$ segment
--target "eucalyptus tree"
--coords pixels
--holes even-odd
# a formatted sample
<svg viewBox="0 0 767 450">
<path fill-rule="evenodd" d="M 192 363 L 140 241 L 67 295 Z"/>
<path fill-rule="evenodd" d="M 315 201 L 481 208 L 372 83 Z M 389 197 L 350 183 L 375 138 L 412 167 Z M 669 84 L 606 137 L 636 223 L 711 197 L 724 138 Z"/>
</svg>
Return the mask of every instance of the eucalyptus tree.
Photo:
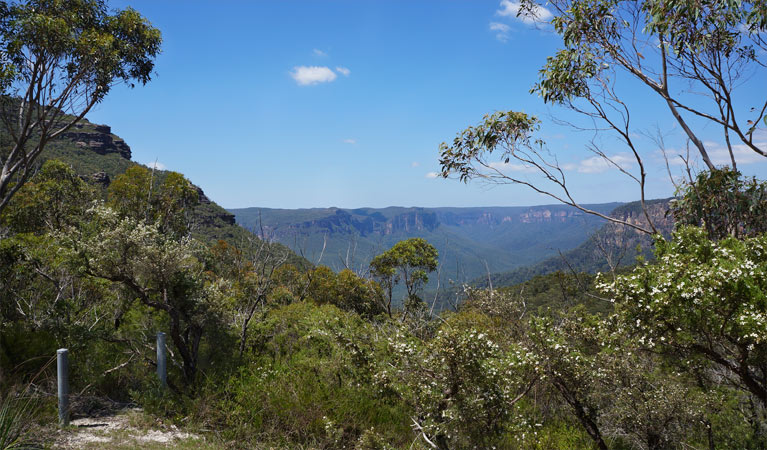
<svg viewBox="0 0 767 450">
<path fill-rule="evenodd" d="M 131 8 L 110 12 L 103 0 L 29 0 L 0 3 L 0 120 L 9 145 L 0 150 L 0 212 L 6 207 L 9 201 L 31 174 L 34 163 L 50 141 L 62 135 L 85 116 L 94 106 L 103 100 L 116 83 L 145 84 L 150 80 L 154 66 L 154 60 L 160 51 L 161 35 L 145 18 Z"/>
<path fill-rule="evenodd" d="M 428 282 L 428 274 L 436 270 L 438 263 L 438 251 L 423 238 L 411 238 L 397 243 L 392 248 L 377 256 L 370 262 L 370 272 L 374 279 L 378 280 L 387 293 L 385 308 L 388 314 L 392 315 L 393 288 L 402 280 L 407 291 L 407 296 L 405 302 L 406 313 L 409 307 L 421 301 L 417 294 L 424 284 Z"/>
<path fill-rule="evenodd" d="M 539 95 L 545 103 L 561 106 L 587 120 L 578 123 L 554 117 L 555 122 L 592 132 L 594 137 L 585 146 L 608 166 L 617 169 L 637 184 L 643 206 L 647 182 L 646 155 L 640 145 L 632 115 L 636 112 L 625 96 L 627 90 L 637 91 L 635 82 L 646 88 L 645 101 L 658 100 L 658 109 L 664 109 L 709 170 L 716 169 L 716 161 L 712 156 L 712 133 L 718 130 L 729 154 L 729 164 L 736 170 L 739 157 L 766 157 L 767 149 L 759 136 L 767 129 L 767 94 L 755 84 L 767 76 L 767 5 L 763 1 L 615 0 L 521 0 L 517 15 L 537 17 L 552 16 L 549 26 L 562 37 L 562 48 L 547 59 L 531 92 Z M 460 133 L 451 144 L 444 143 L 440 146 L 442 177 L 457 175 L 464 181 L 477 178 L 495 183 L 520 184 L 591 214 L 599 214 L 582 205 L 570 189 L 566 168 L 537 136 L 540 122 L 536 117 L 513 111 L 503 111 L 485 117 L 483 122 Z M 644 210 L 650 226 L 640 226 L 613 218 L 602 217 L 650 233 L 656 233 L 650 215 Z M 666 151 L 662 130 L 655 136 L 650 136 L 660 151 Z M 608 135 L 617 139 L 608 152 L 600 142 Z M 529 181 L 528 172 L 536 172 L 543 177 L 538 181 Z M 615 158 L 621 152 L 631 156 Z"/>
<path fill-rule="evenodd" d="M 533 90 L 547 102 L 562 104 L 595 118 L 619 134 L 628 147 L 635 151 L 635 144 L 628 131 L 630 109 L 618 93 L 616 81 L 626 74 L 644 85 L 647 93 L 658 97 L 697 150 L 709 170 L 716 168 L 693 120 L 702 119 L 701 125 L 715 125 L 721 129 L 730 153 L 733 169 L 737 163 L 731 138 L 761 156 L 767 156 L 767 149 L 759 147 L 754 140 L 754 132 L 767 113 L 767 94 L 752 91 L 744 82 L 748 77 L 762 78 L 766 75 L 767 25 L 767 5 L 760 0 L 731 2 L 718 0 L 691 1 L 687 0 L 605 0 L 595 1 L 573 0 L 553 0 L 547 4 L 554 9 L 553 28 L 562 36 L 563 48 L 548 59 Z M 542 7 L 533 0 L 523 0 L 520 14 L 533 12 Z"/>
</svg>

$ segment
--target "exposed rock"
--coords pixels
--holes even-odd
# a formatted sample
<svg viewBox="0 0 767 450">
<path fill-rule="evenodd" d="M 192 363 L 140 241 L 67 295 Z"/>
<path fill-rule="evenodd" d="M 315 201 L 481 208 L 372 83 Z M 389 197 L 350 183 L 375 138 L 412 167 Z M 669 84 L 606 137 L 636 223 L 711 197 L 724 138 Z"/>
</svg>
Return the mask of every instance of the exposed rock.
<svg viewBox="0 0 767 450">
<path fill-rule="evenodd" d="M 673 217 L 669 212 L 670 204 L 670 199 L 664 199 L 662 200 L 652 200 L 646 202 L 647 211 L 653 223 L 661 234 L 666 234 L 670 233 L 674 226 Z M 628 223 L 646 228 L 650 228 L 646 217 L 638 202 L 634 202 L 618 208 L 611 213 L 611 216 Z"/>
<path fill-rule="evenodd" d="M 402 231 L 407 232 L 420 231 L 425 230 L 432 231 L 439 226 L 439 222 L 435 213 L 417 210 L 401 214 L 396 216 L 390 221 L 386 223 L 386 227 L 383 234 L 391 234 Z"/>
<path fill-rule="evenodd" d="M 199 203 L 204 204 L 209 204 L 211 203 L 210 199 L 206 196 L 203 190 L 199 186 L 193 185 L 196 190 L 197 190 Z"/>
<path fill-rule="evenodd" d="M 111 153 L 116 153 L 126 159 L 131 159 L 131 151 L 129 146 L 121 139 L 111 133 L 111 127 L 104 125 L 95 125 L 88 123 L 79 123 L 73 127 L 71 131 L 63 134 L 62 138 L 71 140 L 75 142 L 77 146 L 91 149 L 97 153 L 103 155 Z"/>
<path fill-rule="evenodd" d="M 90 176 L 90 181 L 95 184 L 102 185 L 100 186 L 106 187 L 110 184 L 111 180 L 108 174 L 104 171 L 95 173 Z"/>
</svg>

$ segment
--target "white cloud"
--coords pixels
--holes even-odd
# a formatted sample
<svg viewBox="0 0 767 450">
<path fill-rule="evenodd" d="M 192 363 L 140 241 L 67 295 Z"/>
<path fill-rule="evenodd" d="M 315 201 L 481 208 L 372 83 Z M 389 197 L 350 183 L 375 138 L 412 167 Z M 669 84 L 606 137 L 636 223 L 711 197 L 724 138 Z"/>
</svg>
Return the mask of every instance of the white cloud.
<svg viewBox="0 0 767 450">
<path fill-rule="evenodd" d="M 328 56 L 327 53 L 321 50 L 315 48 L 313 51 L 314 55 L 318 57 L 324 57 Z"/>
<path fill-rule="evenodd" d="M 767 158 L 760 155 L 744 144 L 733 144 L 733 154 L 738 165 L 745 165 L 763 162 L 767 162 Z M 715 145 L 706 147 L 712 162 L 716 165 L 731 165 L 731 159 L 729 151 L 725 145 Z M 753 142 L 757 148 L 767 151 L 767 141 L 763 142 Z"/>
<path fill-rule="evenodd" d="M 522 164 L 497 162 L 493 162 L 488 165 L 492 168 L 501 172 L 525 172 L 529 173 L 538 171 L 535 167 L 529 166 Z"/>
<path fill-rule="evenodd" d="M 348 68 L 340 66 L 338 66 L 337 68 L 336 66 L 336 71 L 341 74 L 348 77 L 350 75 L 350 71 Z"/>
<path fill-rule="evenodd" d="M 429 179 L 435 179 L 441 176 L 440 175 L 440 174 L 436 172 L 429 172 L 427 173 L 426 173 L 425 177 Z"/>
<path fill-rule="evenodd" d="M 492 22 L 488 25 L 490 30 L 496 33 L 495 35 L 496 39 L 502 42 L 507 42 L 509 38 L 510 27 L 509 25 L 497 22 Z"/>
<path fill-rule="evenodd" d="M 151 169 L 161 170 L 165 170 L 166 168 L 167 167 L 163 164 L 157 161 L 155 161 L 153 162 L 145 164 Z"/>
<path fill-rule="evenodd" d="M 301 86 L 312 85 L 320 83 L 325 83 L 334 81 L 338 76 L 329 68 L 325 66 L 296 66 L 290 74 L 293 79 Z"/>
<path fill-rule="evenodd" d="M 719 166 L 731 165 L 731 159 L 729 151 L 725 144 L 713 141 L 704 141 L 703 143 L 710 158 L 714 165 Z M 760 155 L 744 144 L 738 144 L 732 141 L 733 154 L 738 165 L 744 165 L 767 162 L 767 158 Z M 753 142 L 756 147 L 767 152 L 767 131 L 763 130 L 757 130 L 754 134 Z M 669 164 L 677 166 L 685 165 L 682 159 L 676 155 L 685 155 L 687 151 L 671 150 L 667 151 L 669 160 Z M 690 152 L 691 159 L 700 160 L 700 155 L 695 147 L 691 145 Z"/>
<path fill-rule="evenodd" d="M 414 161 L 411 163 L 411 167 L 414 168 L 416 168 L 420 166 L 420 163 L 416 161 Z"/>
<path fill-rule="evenodd" d="M 350 138 L 346 139 L 345 139 L 342 141 L 343 143 L 353 145 L 357 143 L 356 139 Z"/>
<path fill-rule="evenodd" d="M 533 11 L 522 11 L 520 15 L 521 4 L 510 0 L 501 0 L 500 5 L 501 9 L 497 10 L 496 14 L 500 16 L 515 18 L 526 24 L 531 25 L 542 22 L 547 22 L 553 18 L 553 15 L 549 10 L 544 7 L 537 5 L 533 8 Z"/>
<path fill-rule="evenodd" d="M 603 157 L 596 155 L 582 160 L 576 164 L 566 164 L 561 167 L 565 170 L 575 170 L 580 173 L 591 174 L 603 173 L 609 170 L 617 170 L 616 164 L 625 170 L 630 169 L 636 160 L 631 156 L 626 154 L 617 154 L 615 155 L 608 155 L 608 157 L 613 163 L 609 162 Z"/>
</svg>

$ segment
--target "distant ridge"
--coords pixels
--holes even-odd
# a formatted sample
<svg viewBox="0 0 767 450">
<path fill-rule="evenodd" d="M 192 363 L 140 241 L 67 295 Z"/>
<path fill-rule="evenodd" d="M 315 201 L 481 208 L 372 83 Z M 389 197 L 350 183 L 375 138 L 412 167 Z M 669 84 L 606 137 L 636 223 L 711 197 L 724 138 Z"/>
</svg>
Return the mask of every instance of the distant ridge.
<svg viewBox="0 0 767 450">
<path fill-rule="evenodd" d="M 318 261 L 336 270 L 347 268 L 364 273 L 372 257 L 384 251 L 400 240 L 415 237 L 424 238 L 437 248 L 440 254 L 440 273 L 441 285 L 467 282 L 488 271 L 500 272 L 535 263 L 557 253 L 575 248 L 605 222 L 601 219 L 565 205 L 545 205 L 529 207 L 451 207 L 433 208 L 411 207 L 363 208 L 348 209 L 338 208 L 280 209 L 251 207 L 231 210 L 239 224 L 265 238 L 285 244 L 314 262 Z M 588 206 L 606 215 L 621 203 L 608 203 Z M 436 276 L 432 276 L 431 288 L 436 287 Z"/>
<path fill-rule="evenodd" d="M 525 282 L 537 276 L 550 274 L 557 271 L 594 273 L 609 271 L 610 267 L 606 254 L 609 254 L 612 263 L 618 267 L 627 267 L 636 263 L 636 258 L 640 255 L 647 259 L 653 257 L 653 243 L 651 237 L 632 228 L 612 223 L 606 223 L 574 249 L 556 255 L 534 264 L 505 272 L 491 273 L 490 278 L 494 288 L 506 287 Z M 668 212 L 671 198 L 646 201 L 648 213 L 661 234 L 669 235 L 673 227 L 673 220 Z M 648 223 L 638 201 L 620 205 L 610 212 L 610 216 L 631 223 L 646 227 Z M 485 276 L 474 279 L 470 284 L 479 287 L 488 287 L 488 280 Z"/>
</svg>

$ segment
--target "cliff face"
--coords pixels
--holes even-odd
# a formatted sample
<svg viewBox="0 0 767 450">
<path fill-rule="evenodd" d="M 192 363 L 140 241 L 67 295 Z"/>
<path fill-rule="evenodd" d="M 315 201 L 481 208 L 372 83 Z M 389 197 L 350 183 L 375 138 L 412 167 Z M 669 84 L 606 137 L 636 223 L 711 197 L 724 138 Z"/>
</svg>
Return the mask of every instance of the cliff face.
<svg viewBox="0 0 767 450">
<path fill-rule="evenodd" d="M 495 211 L 476 210 L 472 209 L 462 213 L 449 212 L 439 214 L 438 218 L 441 223 L 454 226 L 479 225 L 491 226 L 500 225 L 506 223 L 522 223 L 526 224 L 545 223 L 565 223 L 570 220 L 584 217 L 585 213 L 573 208 L 557 207 L 547 207 L 514 208 L 517 210 L 510 213 L 503 213 Z"/>
<path fill-rule="evenodd" d="M 366 236 L 374 234 L 384 236 L 399 233 L 407 233 L 421 231 L 432 231 L 440 225 L 435 213 L 417 209 L 400 214 L 388 219 L 379 213 L 375 214 L 367 214 L 357 210 L 355 215 L 347 210 L 332 208 L 323 217 L 294 223 L 282 224 L 274 226 L 263 226 L 264 230 L 271 236 L 293 235 L 297 232 L 328 233 L 335 233 L 339 234 L 352 233 Z"/>
<path fill-rule="evenodd" d="M 94 154 L 93 159 L 98 159 L 98 155 L 116 155 L 125 160 L 127 165 L 134 164 L 130 161 L 132 154 L 129 145 L 120 137 L 112 133 L 111 127 L 106 125 L 94 124 L 86 120 L 82 120 L 59 138 L 60 142 L 70 148 L 90 150 Z M 198 193 L 199 205 L 197 209 L 196 223 L 203 227 L 215 227 L 223 225 L 235 225 L 235 216 L 210 200 L 200 187 L 195 186 Z M 81 169 L 81 177 L 85 180 L 106 189 L 113 179 L 106 172 L 100 171 L 93 173 L 86 172 Z"/>
<path fill-rule="evenodd" d="M 568 226 L 575 223 L 584 223 L 597 219 L 574 208 L 564 206 L 554 205 L 552 206 L 524 207 L 457 208 L 396 208 L 374 209 L 370 208 L 348 209 L 335 208 L 306 210 L 261 210 L 264 214 L 263 225 L 259 221 L 259 216 L 247 210 L 235 210 L 235 214 L 247 213 L 238 217 L 246 227 L 253 229 L 263 229 L 265 234 L 277 240 L 300 234 L 346 235 L 353 234 L 365 237 L 420 234 L 433 232 L 444 226 L 453 229 L 470 229 L 477 233 L 492 232 L 496 230 L 540 225 L 545 226 Z M 605 214 L 612 208 L 603 207 Z M 279 217 L 272 212 L 279 211 Z"/>
<path fill-rule="evenodd" d="M 674 224 L 672 215 L 668 213 L 670 205 L 670 199 L 648 200 L 645 204 L 650 219 L 661 234 L 668 235 L 673 229 Z M 649 230 L 650 228 L 647 218 L 638 201 L 616 208 L 610 216 L 628 223 L 642 227 Z M 622 229 L 627 228 L 620 225 L 608 224 L 613 232 L 620 233 Z"/>
<path fill-rule="evenodd" d="M 111 153 L 115 153 L 126 159 L 130 160 L 132 155 L 130 148 L 123 139 L 111 133 L 111 126 L 94 124 L 84 121 L 72 127 L 68 132 L 63 134 L 62 138 L 72 141 L 77 147 L 90 149 L 98 154 L 105 155 Z"/>
</svg>

